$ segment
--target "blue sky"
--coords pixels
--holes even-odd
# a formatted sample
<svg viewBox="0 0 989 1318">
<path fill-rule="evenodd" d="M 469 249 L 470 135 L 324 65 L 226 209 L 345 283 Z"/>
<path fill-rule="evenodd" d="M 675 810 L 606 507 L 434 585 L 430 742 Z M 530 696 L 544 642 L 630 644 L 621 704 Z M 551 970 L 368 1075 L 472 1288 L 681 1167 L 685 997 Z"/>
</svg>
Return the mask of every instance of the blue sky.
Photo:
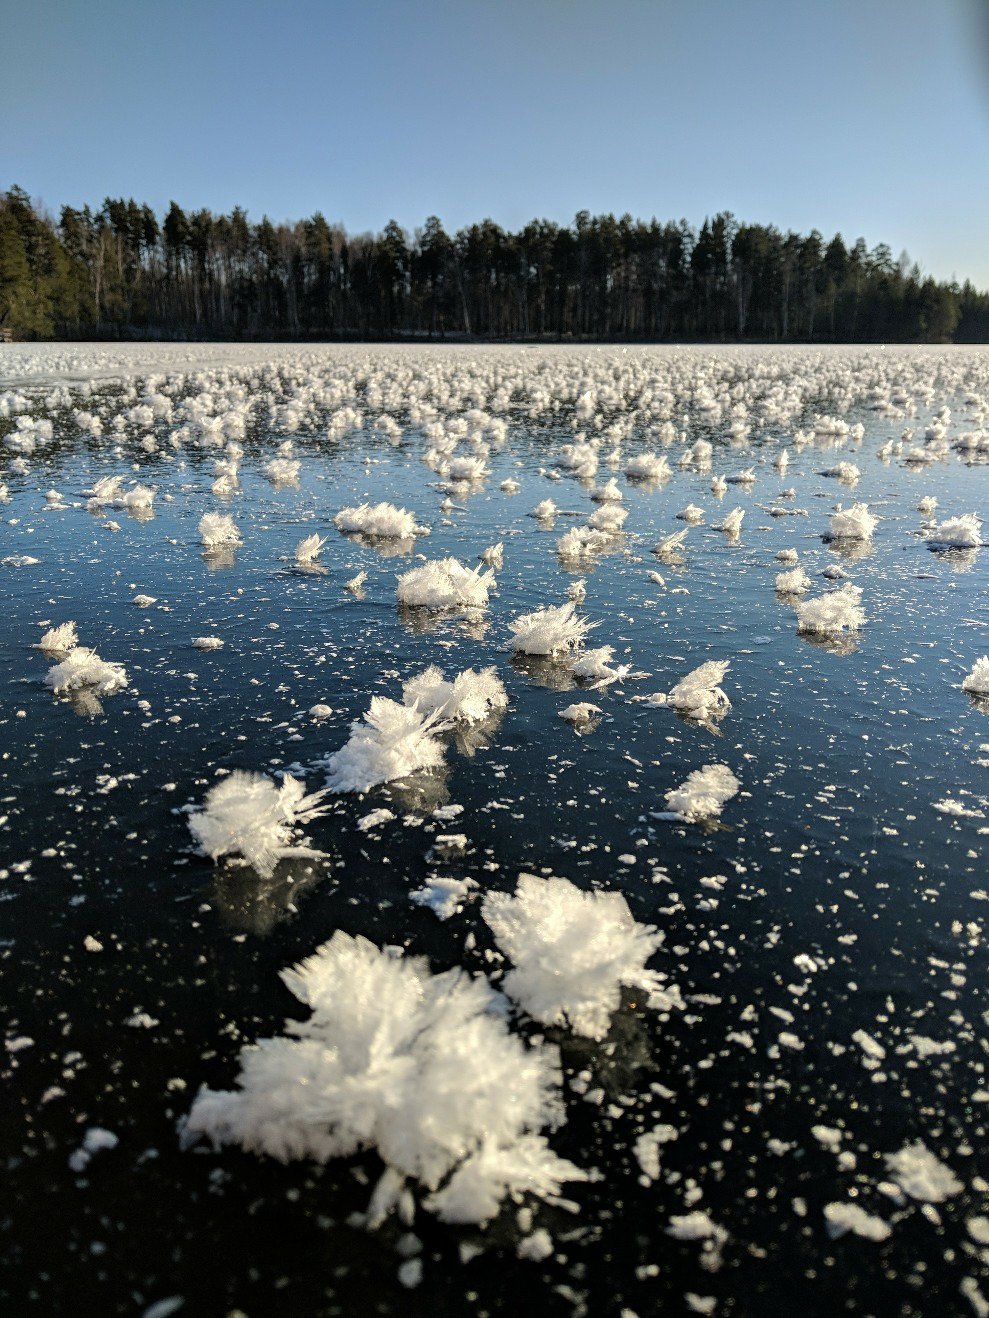
<svg viewBox="0 0 989 1318">
<path fill-rule="evenodd" d="M 123 194 L 162 209 L 172 197 L 188 208 L 245 206 L 253 217 L 298 218 L 318 210 L 352 230 L 378 229 L 392 216 L 410 229 L 435 212 L 450 229 L 486 215 L 509 227 L 537 216 L 568 222 L 579 208 L 693 221 L 727 208 L 741 218 L 889 244 L 897 255 L 903 247 L 937 277 L 966 276 L 989 288 L 989 25 L 982 0 L 636 0 L 280 0 L 0 0 L 4 76 L 0 97 L 0 187 L 17 182 L 53 209 Z"/>
</svg>

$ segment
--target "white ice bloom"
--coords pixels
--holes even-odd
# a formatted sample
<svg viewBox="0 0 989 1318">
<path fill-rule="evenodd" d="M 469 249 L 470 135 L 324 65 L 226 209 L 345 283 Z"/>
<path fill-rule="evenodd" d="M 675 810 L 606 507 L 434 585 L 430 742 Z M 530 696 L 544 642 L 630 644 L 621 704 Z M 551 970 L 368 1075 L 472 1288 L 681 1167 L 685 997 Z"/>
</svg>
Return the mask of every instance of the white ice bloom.
<svg viewBox="0 0 989 1318">
<path fill-rule="evenodd" d="M 50 669 L 43 681 L 56 694 L 85 690 L 96 696 L 111 694 L 127 687 L 128 679 L 124 665 L 102 660 L 93 649 L 77 646 L 70 649 L 64 660 Z"/>
<path fill-rule="evenodd" d="M 725 804 L 737 794 L 741 785 L 734 773 L 724 764 L 710 764 L 692 772 L 681 785 L 665 794 L 665 799 L 669 812 L 686 823 L 719 818 Z"/>
<path fill-rule="evenodd" d="M 449 463 L 446 474 L 450 480 L 460 482 L 471 482 L 483 480 L 487 476 L 489 469 L 484 458 L 480 456 L 459 455 L 452 458 Z"/>
<path fill-rule="evenodd" d="M 454 557 L 427 562 L 399 576 L 396 592 L 399 603 L 407 606 L 440 609 L 459 607 L 485 607 L 495 580 L 493 570 L 480 567 L 471 570 Z"/>
<path fill-rule="evenodd" d="M 440 669 L 434 665 L 407 681 L 403 688 L 403 700 L 406 705 L 416 705 L 424 714 L 437 716 L 444 723 L 474 723 L 482 721 L 495 711 L 506 707 L 508 703 L 507 693 L 493 666 L 483 670 L 466 669 L 448 681 Z"/>
<path fill-rule="evenodd" d="M 539 502 L 530 514 L 538 520 L 544 521 L 553 519 L 556 515 L 557 511 L 557 507 L 553 500 L 548 498 Z"/>
<path fill-rule="evenodd" d="M 299 460 L 288 457 L 278 457 L 269 461 L 264 468 L 264 475 L 270 483 L 277 486 L 295 484 L 298 480 L 302 464 Z"/>
<path fill-rule="evenodd" d="M 201 517 L 198 527 L 201 542 L 208 551 L 222 546 L 237 545 L 242 542 L 242 537 L 231 515 L 208 512 Z"/>
<path fill-rule="evenodd" d="M 222 638 L 214 636 L 202 636 L 193 638 L 192 643 L 193 647 L 205 651 L 213 651 L 218 650 L 224 647 L 224 642 Z"/>
<path fill-rule="evenodd" d="M 613 646 L 603 646 L 583 651 L 570 670 L 574 677 L 590 681 L 597 687 L 608 685 L 626 677 L 630 671 L 630 665 L 621 665 L 613 666 L 614 650 Z"/>
<path fill-rule="evenodd" d="M 962 690 L 977 696 L 989 696 L 989 656 L 982 656 L 976 660 L 971 672 L 965 677 L 962 683 Z M 43 646 L 45 638 L 41 641 Z"/>
<path fill-rule="evenodd" d="M 352 578 L 345 583 L 345 589 L 353 594 L 357 596 L 361 595 L 368 576 L 367 571 L 362 569 Z"/>
<path fill-rule="evenodd" d="M 606 552 L 614 547 L 614 537 L 610 532 L 586 527 L 574 527 L 564 534 L 557 543 L 556 550 L 561 558 L 573 561 L 592 558 L 598 554 Z"/>
<path fill-rule="evenodd" d="M 729 536 L 736 536 L 740 534 L 745 514 L 744 510 L 740 507 L 736 507 L 727 514 L 720 525 L 714 529 L 720 530 Z"/>
<path fill-rule="evenodd" d="M 798 567 L 793 570 L 776 574 L 775 588 L 778 593 L 785 595 L 801 595 L 811 587 L 811 580 L 802 568 Z"/>
<path fill-rule="evenodd" d="M 291 857 L 320 857 L 323 853 L 298 843 L 302 827 L 326 812 L 326 790 L 307 794 L 304 783 L 287 775 L 279 785 L 260 773 L 236 770 L 210 789 L 201 808 L 189 816 L 189 827 L 201 853 L 214 861 L 227 856 L 250 866 L 262 877 L 270 877 L 279 859 Z"/>
<path fill-rule="evenodd" d="M 981 532 L 983 522 L 973 513 L 950 518 L 935 525 L 927 534 L 927 541 L 935 547 L 952 548 L 976 548 L 982 545 Z"/>
<path fill-rule="evenodd" d="M 515 618 L 509 624 L 512 635 L 509 648 L 515 652 L 536 656 L 551 656 L 573 651 L 580 646 L 593 625 L 588 619 L 576 614 L 576 602 L 570 601 L 560 606 L 546 606 Z"/>
<path fill-rule="evenodd" d="M 822 476 L 839 480 L 851 484 L 857 482 L 861 476 L 861 471 L 855 464 L 845 461 L 841 461 L 834 466 L 821 472 Z"/>
<path fill-rule="evenodd" d="M 723 496 L 727 491 L 728 487 L 728 483 L 724 476 L 716 474 L 712 477 L 710 486 L 712 494 L 718 497 Z"/>
<path fill-rule="evenodd" d="M 375 505 L 365 504 L 341 509 L 334 517 L 334 524 L 341 532 L 364 535 L 371 538 L 384 539 L 408 539 L 427 534 L 429 529 L 417 524 L 414 513 L 386 502 L 382 502 Z"/>
<path fill-rule="evenodd" d="M 796 564 L 798 561 L 798 554 L 795 548 L 786 548 L 777 552 L 775 556 L 776 560 L 783 563 Z"/>
<path fill-rule="evenodd" d="M 98 479 L 86 493 L 90 497 L 90 501 L 93 505 L 100 506 L 114 502 L 123 493 L 123 477 L 119 476 L 108 476 Z"/>
<path fill-rule="evenodd" d="M 327 537 L 321 537 L 318 533 L 314 533 L 300 540 L 295 549 L 295 559 L 297 563 L 304 566 L 311 565 L 319 556 L 327 542 Z"/>
<path fill-rule="evenodd" d="M 50 652 L 59 652 L 71 650 L 78 645 L 78 637 L 76 625 L 72 620 L 47 630 L 37 644 L 38 648 Z"/>
<path fill-rule="evenodd" d="M 405 1181 L 417 1182 L 428 1194 L 423 1206 L 447 1223 L 484 1223 L 496 1215 L 503 1201 L 529 1194 L 553 1201 L 564 1182 L 587 1179 L 587 1174 L 554 1154 L 542 1132 L 561 1123 L 559 1055 L 546 1044 L 528 1047 L 508 1029 L 496 994 L 483 978 L 473 979 L 459 968 L 433 975 L 424 959 L 382 951 L 365 939 L 338 932 L 313 955 L 281 975 L 289 990 L 312 1012 L 306 1021 L 287 1021 L 284 1034 L 242 1049 L 236 1090 L 201 1090 L 181 1127 L 184 1144 L 206 1137 L 217 1147 L 228 1143 L 284 1161 L 307 1159 L 320 1163 L 374 1149 L 386 1167 L 371 1201 L 366 1221 L 372 1228 L 405 1199 Z"/>
<path fill-rule="evenodd" d="M 858 1204 L 851 1202 L 834 1202 L 825 1205 L 824 1212 L 829 1236 L 834 1239 L 851 1232 L 860 1237 L 877 1242 L 885 1241 L 891 1234 L 891 1228 L 888 1223 L 878 1216 L 870 1214 Z"/>
<path fill-rule="evenodd" d="M 707 661 L 690 672 L 673 687 L 667 698 L 669 704 L 689 717 L 699 721 L 707 721 L 720 718 L 731 708 L 731 702 L 720 685 L 729 670 L 730 661 Z"/>
<path fill-rule="evenodd" d="M 133 597 L 131 603 L 137 607 L 144 608 L 150 607 L 157 602 L 157 598 L 143 593 L 139 593 Z"/>
<path fill-rule="evenodd" d="M 447 728 L 438 715 L 384 697 L 374 696 L 365 718 L 352 722 L 350 739 L 340 750 L 330 755 L 325 762 L 328 786 L 334 792 L 365 792 L 379 784 L 404 779 L 417 772 L 437 768 L 444 763 L 444 747 L 436 735 Z"/>
<path fill-rule="evenodd" d="M 664 561 L 672 561 L 677 559 L 683 547 L 690 528 L 686 528 L 666 536 L 655 546 L 652 552 Z"/>
<path fill-rule="evenodd" d="M 591 497 L 594 501 L 602 503 L 613 502 L 621 502 L 624 496 L 615 478 L 611 477 L 603 486 L 599 487 L 591 492 Z"/>
<path fill-rule="evenodd" d="M 620 892 L 583 891 L 564 878 L 544 878 L 522 873 L 514 894 L 492 892 L 484 899 L 483 914 L 499 948 L 514 964 L 504 979 L 504 991 L 532 1018 L 548 1025 L 568 1026 L 574 1032 L 599 1041 L 607 1034 L 613 1013 L 621 1006 L 623 986 L 644 991 L 648 1006 L 667 1009 L 680 1000 L 675 989 L 664 988 L 663 976 L 644 967 L 664 939 L 653 927 L 635 922 L 624 897 Z"/>
<path fill-rule="evenodd" d="M 467 878 L 459 878 L 434 874 L 427 879 L 423 887 L 410 893 L 410 900 L 413 904 L 429 908 L 440 920 L 445 921 L 460 911 L 472 891 L 478 887 L 477 881 Z"/>
<path fill-rule="evenodd" d="M 614 503 L 605 503 L 591 514 L 588 520 L 588 524 L 591 529 L 612 534 L 620 532 L 628 516 L 628 511 Z"/>
<path fill-rule="evenodd" d="M 921 513 L 923 517 L 932 517 L 937 508 L 939 502 L 935 496 L 925 496 L 917 503 L 917 511 Z"/>
<path fill-rule="evenodd" d="M 687 522 L 689 526 L 702 524 L 704 516 L 703 509 L 695 505 L 691 504 L 676 514 L 677 519 Z"/>
<path fill-rule="evenodd" d="M 672 473 L 666 456 L 648 452 L 633 456 L 628 460 L 623 471 L 626 477 L 634 480 L 657 481 L 668 478 Z"/>
<path fill-rule="evenodd" d="M 960 1193 L 964 1187 L 951 1170 L 943 1163 L 920 1141 L 906 1145 L 896 1153 L 883 1155 L 890 1176 L 908 1196 L 921 1202 L 940 1203 Z"/>
<path fill-rule="evenodd" d="M 483 551 L 479 557 L 481 561 L 494 568 L 502 568 L 504 561 L 504 542 L 499 542 L 490 546 Z"/>
<path fill-rule="evenodd" d="M 861 606 L 862 589 L 848 582 L 840 588 L 826 593 L 814 599 L 796 604 L 797 629 L 800 633 L 827 636 L 835 636 L 845 632 L 859 631 L 866 621 L 864 610 Z"/>
<path fill-rule="evenodd" d="M 870 513 L 866 503 L 856 503 L 846 509 L 839 504 L 830 519 L 830 536 L 836 540 L 850 540 L 867 541 L 871 539 L 879 519 Z"/>
<path fill-rule="evenodd" d="M 591 722 L 594 718 L 602 713 L 601 707 L 589 702 L 576 702 L 559 711 L 558 717 L 575 725 L 581 725 Z"/>
</svg>

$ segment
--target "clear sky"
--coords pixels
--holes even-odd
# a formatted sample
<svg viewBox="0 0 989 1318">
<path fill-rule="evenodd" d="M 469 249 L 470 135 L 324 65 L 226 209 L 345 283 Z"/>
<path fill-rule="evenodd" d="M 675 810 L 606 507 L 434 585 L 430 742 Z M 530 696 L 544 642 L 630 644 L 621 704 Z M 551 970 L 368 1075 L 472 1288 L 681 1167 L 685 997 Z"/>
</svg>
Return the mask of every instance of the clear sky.
<svg viewBox="0 0 989 1318">
<path fill-rule="evenodd" d="M 578 209 L 700 221 L 719 210 L 805 232 L 812 228 L 908 250 L 934 276 L 989 280 L 989 0 L 513 0 L 0 0 L 0 188 L 16 182 L 51 208 L 130 195 L 161 210 L 174 198 L 187 208 L 245 206 L 253 218 L 296 219 L 320 210 L 352 231 L 380 228 L 392 216 L 409 229 L 436 213 L 450 230 L 486 215 L 511 228 L 535 216 L 568 222 Z"/>
</svg>

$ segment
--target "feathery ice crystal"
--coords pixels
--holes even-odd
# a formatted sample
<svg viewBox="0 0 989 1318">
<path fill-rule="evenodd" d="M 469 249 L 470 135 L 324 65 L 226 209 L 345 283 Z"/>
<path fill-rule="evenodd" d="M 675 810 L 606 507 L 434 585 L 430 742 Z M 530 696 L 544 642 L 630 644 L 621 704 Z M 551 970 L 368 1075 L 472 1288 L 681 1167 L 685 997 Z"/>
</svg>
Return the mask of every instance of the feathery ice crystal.
<svg viewBox="0 0 989 1318">
<path fill-rule="evenodd" d="M 797 623 L 798 632 L 815 635 L 832 636 L 860 630 L 865 622 L 865 613 L 861 605 L 862 589 L 847 581 L 841 588 L 796 605 Z"/>
<path fill-rule="evenodd" d="M 334 792 L 365 792 L 379 784 L 404 779 L 417 772 L 440 767 L 444 762 L 444 747 L 436 735 L 447 728 L 437 712 L 425 712 L 416 706 L 410 706 L 384 697 L 374 696 L 364 718 L 352 722 L 350 739 L 340 750 L 328 756 L 325 762 L 328 787 Z"/>
<path fill-rule="evenodd" d="M 208 512 L 201 517 L 198 527 L 201 542 L 208 551 L 222 546 L 237 545 L 242 542 L 242 537 L 231 515 Z"/>
<path fill-rule="evenodd" d="M 869 512 L 867 504 L 859 502 L 846 509 L 839 504 L 830 519 L 830 537 L 836 540 L 852 540 L 867 541 L 871 539 L 879 519 Z"/>
<path fill-rule="evenodd" d="M 313 564 L 327 543 L 327 538 L 318 536 L 318 533 L 314 533 L 300 540 L 295 550 L 295 558 L 297 563 L 303 566 L 307 566 Z"/>
<path fill-rule="evenodd" d="M 403 702 L 407 705 L 416 704 L 420 710 L 429 715 L 435 714 L 445 723 L 474 723 L 483 721 L 492 713 L 507 706 L 508 696 L 494 666 L 480 671 L 469 669 L 462 671 L 451 680 L 447 680 L 439 668 L 433 665 L 403 684 Z"/>
<path fill-rule="evenodd" d="M 96 696 L 108 695 L 127 687 L 128 679 L 124 665 L 102 660 L 93 649 L 77 646 L 69 650 L 64 660 L 50 669 L 43 681 L 56 694 L 85 690 Z"/>
<path fill-rule="evenodd" d="M 512 635 L 509 648 L 516 652 L 534 656 L 550 656 L 572 651 L 579 647 L 594 624 L 585 618 L 576 614 L 576 603 L 571 601 L 560 606 L 546 606 L 515 618 L 509 624 Z"/>
<path fill-rule="evenodd" d="M 78 646 L 78 636 L 75 622 L 70 621 L 47 630 L 37 644 L 38 648 L 48 652 L 61 652 L 70 650 Z"/>
<path fill-rule="evenodd" d="M 399 603 L 407 606 L 440 609 L 459 607 L 481 608 L 487 605 L 490 591 L 494 585 L 494 572 L 482 566 L 472 570 L 453 557 L 428 562 L 411 569 L 399 577 L 396 592 Z"/>
<path fill-rule="evenodd" d="M 730 661 L 707 661 L 690 672 L 677 683 L 668 694 L 667 703 L 690 718 L 703 723 L 719 719 L 732 707 L 727 695 L 720 685 L 729 670 Z"/>
<path fill-rule="evenodd" d="M 981 546 L 982 542 L 981 538 L 982 522 L 975 514 L 965 514 L 947 519 L 935 525 L 926 536 L 928 543 L 937 548 L 976 548 Z"/>
<path fill-rule="evenodd" d="M 483 914 L 500 950 L 514 963 L 504 980 L 504 991 L 534 1019 L 548 1025 L 569 1026 L 574 1032 L 599 1041 L 607 1034 L 613 1013 L 621 1006 L 621 986 L 640 988 L 647 996 L 648 1006 L 668 1008 L 679 1001 L 678 992 L 663 989 L 663 976 L 644 967 L 664 938 L 651 926 L 636 923 L 621 892 L 583 891 L 564 878 L 543 878 L 523 872 L 519 878 L 515 894 L 491 893 L 484 900 Z"/>
<path fill-rule="evenodd" d="M 297 843 L 301 828 L 327 811 L 325 790 L 307 794 L 304 783 L 286 775 L 278 785 L 263 774 L 236 770 L 210 789 L 201 808 L 189 816 L 189 827 L 201 853 L 214 861 L 229 855 L 252 867 L 262 877 L 270 877 L 279 859 L 291 857 L 320 857 L 324 853 Z"/>
<path fill-rule="evenodd" d="M 517 1201 L 527 1193 L 553 1202 L 564 1182 L 586 1180 L 587 1174 L 553 1153 L 543 1132 L 562 1123 L 559 1058 L 546 1043 L 528 1047 L 508 1030 L 497 995 L 486 981 L 456 969 L 433 975 L 424 959 L 382 951 L 365 939 L 338 931 L 309 958 L 281 975 L 287 987 L 312 1013 L 306 1021 L 287 1021 L 284 1034 L 242 1049 L 236 1090 L 201 1089 L 181 1127 L 186 1146 L 205 1136 L 217 1147 L 229 1143 L 285 1162 L 307 1158 L 321 1164 L 373 1148 L 386 1166 L 368 1207 L 367 1226 L 374 1228 L 395 1208 L 409 1221 L 413 1202 L 406 1181 L 417 1183 L 427 1192 L 423 1207 L 447 1223 L 482 1224 L 493 1218 L 506 1198 Z"/>
<path fill-rule="evenodd" d="M 982 656 L 976 660 L 971 672 L 966 676 L 962 683 L 962 690 L 976 696 L 989 696 L 989 656 Z"/>
<path fill-rule="evenodd" d="M 413 513 L 385 501 L 374 505 L 366 503 L 353 507 L 342 508 L 334 517 L 334 525 L 343 533 L 360 534 L 373 539 L 409 539 L 428 534 L 428 529 L 417 524 Z"/>
</svg>

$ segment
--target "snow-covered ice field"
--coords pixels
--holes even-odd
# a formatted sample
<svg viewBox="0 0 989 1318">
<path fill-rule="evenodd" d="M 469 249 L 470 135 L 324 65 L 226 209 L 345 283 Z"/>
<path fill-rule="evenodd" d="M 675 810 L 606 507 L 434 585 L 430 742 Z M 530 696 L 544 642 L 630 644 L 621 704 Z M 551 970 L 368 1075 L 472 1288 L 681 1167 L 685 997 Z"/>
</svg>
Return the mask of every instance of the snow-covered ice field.
<svg viewBox="0 0 989 1318">
<path fill-rule="evenodd" d="M 61 344 L 0 346 L 0 567 L 4 696 L 0 719 L 0 890 L 7 1110 L 0 1248 L 10 1312 L 189 1313 L 628 1313 L 989 1313 L 989 1010 L 985 937 L 989 883 L 989 349 L 536 348 Z"/>
</svg>

